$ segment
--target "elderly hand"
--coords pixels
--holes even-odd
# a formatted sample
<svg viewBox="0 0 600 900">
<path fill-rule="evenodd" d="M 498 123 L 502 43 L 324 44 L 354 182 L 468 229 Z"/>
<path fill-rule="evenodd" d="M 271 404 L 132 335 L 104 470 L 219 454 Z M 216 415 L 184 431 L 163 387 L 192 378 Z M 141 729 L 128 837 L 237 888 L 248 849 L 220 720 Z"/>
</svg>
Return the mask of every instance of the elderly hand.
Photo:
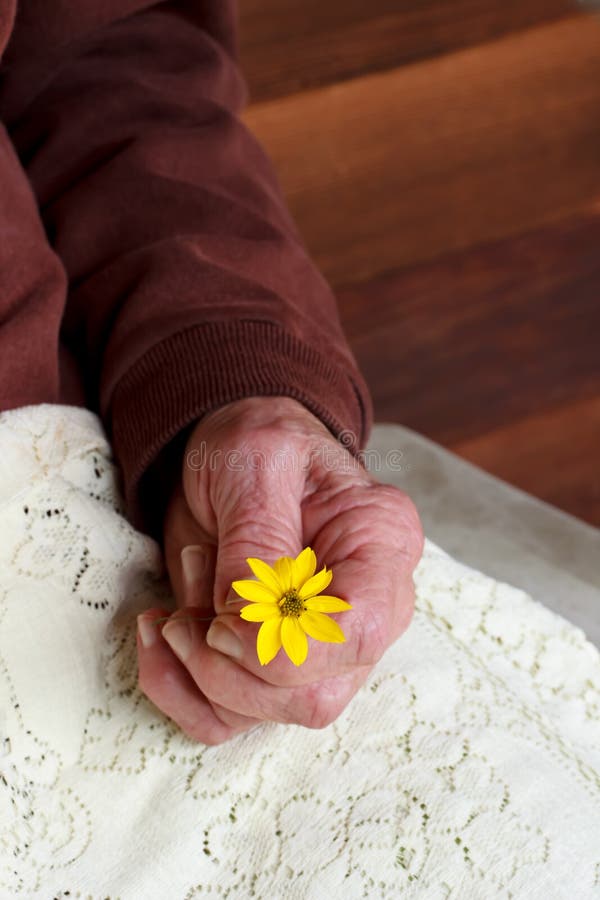
<svg viewBox="0 0 600 900">
<path fill-rule="evenodd" d="M 201 419 L 190 436 L 184 456 L 182 478 L 167 510 L 164 531 L 166 561 L 178 608 L 162 629 L 152 623 L 170 610 L 149 609 L 138 620 L 139 685 L 146 695 L 188 735 L 206 744 L 217 744 L 266 720 L 320 728 L 335 720 L 365 680 L 372 667 L 409 625 L 414 605 L 413 572 L 423 551 L 423 532 L 413 502 L 398 489 L 378 483 L 306 408 L 288 397 L 241 399 Z M 326 592 L 347 600 L 353 607 L 336 617 L 346 637 L 346 643 L 311 642 L 306 662 L 297 668 L 282 650 L 272 662 L 262 667 L 257 657 L 256 640 L 259 624 L 242 620 L 238 611 L 246 604 L 230 589 L 233 580 L 254 578 L 245 559 L 256 557 L 271 564 L 280 556 L 296 556 L 307 545 L 314 549 L 319 565 L 333 570 L 333 581 Z"/>
</svg>

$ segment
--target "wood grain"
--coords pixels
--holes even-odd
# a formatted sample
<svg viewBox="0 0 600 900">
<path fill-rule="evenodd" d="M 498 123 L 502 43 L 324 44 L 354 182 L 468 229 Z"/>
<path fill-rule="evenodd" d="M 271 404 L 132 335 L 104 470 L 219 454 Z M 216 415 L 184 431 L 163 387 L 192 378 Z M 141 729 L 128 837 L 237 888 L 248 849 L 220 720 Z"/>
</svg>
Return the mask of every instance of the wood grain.
<svg viewBox="0 0 600 900">
<path fill-rule="evenodd" d="M 395 67 L 489 41 L 510 33 L 571 14 L 576 7 L 572 0 L 480 0 L 409 0 L 346 0 L 342 2 L 316 0 L 243 0 L 240 5 L 241 59 L 253 101 L 263 100 Z"/>
<path fill-rule="evenodd" d="M 600 26 L 597 19 L 583 14 L 453 54 L 250 107 L 244 116 L 273 159 L 294 217 L 318 265 L 334 284 L 346 283 L 472 245 L 511 235 L 568 215 L 600 196 Z"/>
</svg>

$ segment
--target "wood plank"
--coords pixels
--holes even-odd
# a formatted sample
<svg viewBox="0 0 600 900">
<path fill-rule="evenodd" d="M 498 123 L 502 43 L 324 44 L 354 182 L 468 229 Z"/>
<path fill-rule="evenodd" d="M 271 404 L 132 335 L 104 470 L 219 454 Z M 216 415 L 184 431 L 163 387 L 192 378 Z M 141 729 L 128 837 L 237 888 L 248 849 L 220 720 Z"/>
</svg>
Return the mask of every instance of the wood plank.
<svg viewBox="0 0 600 900">
<path fill-rule="evenodd" d="M 510 33 L 571 14 L 575 5 L 569 0 L 462 0 L 427 0 L 419 2 L 412 0 L 339 0 L 243 0 L 239 7 L 241 61 L 253 100 L 262 100 L 397 66 L 491 40 Z"/>
<path fill-rule="evenodd" d="M 448 256 L 434 263 L 420 265 L 338 291 L 339 306 L 345 331 L 372 393 L 377 420 L 399 422 L 449 447 L 558 406 L 600 396 L 600 208 L 597 215 L 560 223 L 520 237 Z M 600 459 L 600 434 L 595 459 Z"/>
<path fill-rule="evenodd" d="M 450 447 L 453 451 L 471 462 L 530 493 L 600 528 L 600 394 L 579 402 L 563 406 L 492 431 L 471 441 L 460 441 Z"/>
<path fill-rule="evenodd" d="M 600 197 L 600 27 L 596 17 L 581 15 L 430 61 L 251 106 L 244 116 L 273 159 L 294 217 L 318 265 L 334 284 L 346 283 L 482 242 L 509 236 L 568 215 Z"/>
</svg>

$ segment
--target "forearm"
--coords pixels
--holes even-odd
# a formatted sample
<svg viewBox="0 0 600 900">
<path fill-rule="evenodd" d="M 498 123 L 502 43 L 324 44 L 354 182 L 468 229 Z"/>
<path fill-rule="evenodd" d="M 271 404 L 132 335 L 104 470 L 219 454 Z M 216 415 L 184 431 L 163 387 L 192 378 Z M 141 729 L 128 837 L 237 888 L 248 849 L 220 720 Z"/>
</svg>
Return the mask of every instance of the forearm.
<svg viewBox="0 0 600 900">
<path fill-rule="evenodd" d="M 369 418 L 369 397 L 341 332 L 333 294 L 308 257 L 283 202 L 268 159 L 237 117 L 246 92 L 232 56 L 233 6 L 229 3 L 203 5 L 203 14 L 188 12 L 189 4 L 144 4 L 138 13 L 107 23 L 50 50 L 37 66 L 39 88 L 21 89 L 17 71 L 32 72 L 29 61 L 16 59 L 2 101 L 10 113 L 12 133 L 36 193 L 48 231 L 68 273 L 70 289 L 64 329 L 71 344 L 78 347 L 93 399 L 106 423 L 125 475 L 125 487 L 133 515 L 140 478 L 180 430 L 217 406 L 248 395 L 288 394 L 303 402 L 336 433 L 354 433 L 357 445 L 364 440 Z M 213 32 L 206 29 L 205 10 L 213 11 Z"/>
<path fill-rule="evenodd" d="M 56 402 L 59 394 L 58 336 L 66 293 L 66 279 L 62 265 L 48 244 L 31 189 L 4 128 L 0 123 L 0 411 L 41 402 Z"/>
</svg>

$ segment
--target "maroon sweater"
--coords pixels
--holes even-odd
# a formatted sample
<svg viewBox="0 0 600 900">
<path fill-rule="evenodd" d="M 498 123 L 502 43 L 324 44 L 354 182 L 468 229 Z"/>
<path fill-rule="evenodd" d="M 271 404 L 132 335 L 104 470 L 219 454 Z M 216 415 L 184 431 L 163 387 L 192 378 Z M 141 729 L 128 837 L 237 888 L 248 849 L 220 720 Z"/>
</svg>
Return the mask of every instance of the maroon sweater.
<svg viewBox="0 0 600 900">
<path fill-rule="evenodd" d="M 247 395 L 288 395 L 301 401 L 336 434 L 351 432 L 354 451 L 364 444 L 371 422 L 370 398 L 341 331 L 333 294 L 309 258 L 284 202 L 266 155 L 238 118 L 247 93 L 236 62 L 235 9 L 229 0 L 84 0 L 0 0 L 0 410 L 44 402 L 86 405 L 101 415 L 122 471 L 129 516 L 152 532 L 161 526 L 153 517 L 164 501 L 165 471 L 176 466 L 186 430 L 206 412 Z"/>
</svg>

